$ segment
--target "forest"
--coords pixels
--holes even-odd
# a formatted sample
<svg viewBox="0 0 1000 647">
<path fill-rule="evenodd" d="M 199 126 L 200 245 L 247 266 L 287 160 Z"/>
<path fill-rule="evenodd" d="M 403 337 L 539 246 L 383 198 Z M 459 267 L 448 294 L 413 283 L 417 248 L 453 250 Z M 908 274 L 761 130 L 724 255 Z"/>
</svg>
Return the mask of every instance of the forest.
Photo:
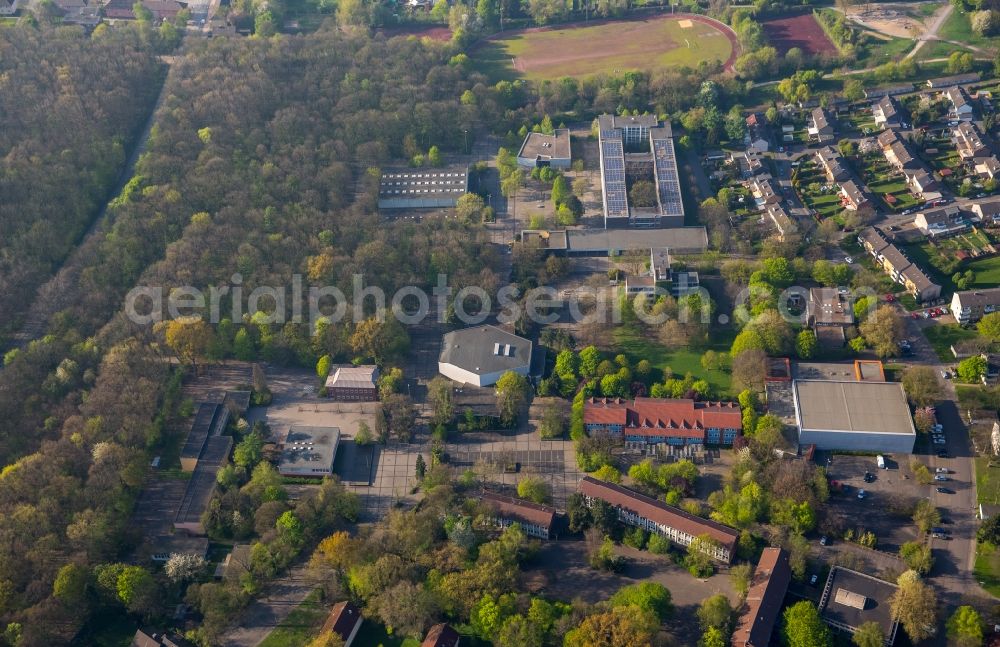
<svg viewBox="0 0 1000 647">
<path fill-rule="evenodd" d="M 157 95 L 164 72 L 150 43 L 135 30 L 104 30 L 94 39 L 83 38 L 77 30 L 56 30 L 42 33 L 33 29 L 0 29 L 0 111 L 4 122 L 0 132 L 0 196 L 0 314 L 0 340 L 13 329 L 38 286 L 53 273 L 76 244 L 108 197 Z"/>
</svg>

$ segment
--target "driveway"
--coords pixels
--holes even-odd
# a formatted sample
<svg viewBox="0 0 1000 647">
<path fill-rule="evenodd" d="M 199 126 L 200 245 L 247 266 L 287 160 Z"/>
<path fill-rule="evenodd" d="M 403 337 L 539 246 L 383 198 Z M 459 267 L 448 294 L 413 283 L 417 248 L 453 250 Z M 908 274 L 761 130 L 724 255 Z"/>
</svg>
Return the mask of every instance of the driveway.
<svg viewBox="0 0 1000 647">
<path fill-rule="evenodd" d="M 220 637 L 219 644 L 229 647 L 255 647 L 261 643 L 316 587 L 315 581 L 309 576 L 305 564 L 291 569 L 284 577 L 277 579 L 267 586 L 263 595 L 254 600 L 242 613 L 233 627 Z"/>
</svg>

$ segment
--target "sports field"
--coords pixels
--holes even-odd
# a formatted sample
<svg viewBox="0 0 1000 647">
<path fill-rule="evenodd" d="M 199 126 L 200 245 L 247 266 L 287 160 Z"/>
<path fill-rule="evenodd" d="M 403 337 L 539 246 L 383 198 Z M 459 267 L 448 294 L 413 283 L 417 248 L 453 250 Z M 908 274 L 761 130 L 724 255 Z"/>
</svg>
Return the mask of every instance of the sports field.
<svg viewBox="0 0 1000 647">
<path fill-rule="evenodd" d="M 661 67 L 697 66 L 700 61 L 717 60 L 730 66 L 736 55 L 735 35 L 726 27 L 700 16 L 676 15 L 643 20 L 578 24 L 525 30 L 501 35 L 493 38 L 472 54 L 482 67 L 495 76 L 517 77 L 535 80 L 550 80 L 568 76 L 585 77 L 600 73 L 614 74 L 632 70 L 649 70 Z"/>
</svg>

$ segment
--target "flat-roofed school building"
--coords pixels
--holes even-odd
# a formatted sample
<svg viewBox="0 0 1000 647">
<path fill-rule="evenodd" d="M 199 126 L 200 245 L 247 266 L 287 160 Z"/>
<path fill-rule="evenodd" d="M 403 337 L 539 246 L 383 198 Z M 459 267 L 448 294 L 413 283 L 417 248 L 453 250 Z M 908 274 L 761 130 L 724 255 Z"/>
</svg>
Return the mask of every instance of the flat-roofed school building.
<svg viewBox="0 0 1000 647">
<path fill-rule="evenodd" d="M 556 129 L 552 135 L 532 132 L 527 135 L 517 156 L 517 161 L 520 166 L 528 168 L 541 168 L 546 166 L 558 169 L 569 169 L 571 165 L 571 138 L 569 129 Z"/>
<path fill-rule="evenodd" d="M 418 169 L 384 170 L 380 178 L 378 205 L 379 209 L 422 209 L 454 207 L 459 199 L 469 191 L 469 174 L 466 165 L 432 169 Z"/>
</svg>

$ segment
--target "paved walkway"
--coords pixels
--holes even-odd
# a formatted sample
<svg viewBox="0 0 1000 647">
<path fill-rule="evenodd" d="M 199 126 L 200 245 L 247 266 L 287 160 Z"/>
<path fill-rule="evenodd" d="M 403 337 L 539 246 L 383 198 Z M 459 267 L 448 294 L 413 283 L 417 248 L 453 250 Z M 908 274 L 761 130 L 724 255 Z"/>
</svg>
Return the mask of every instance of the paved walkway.
<svg viewBox="0 0 1000 647">
<path fill-rule="evenodd" d="M 290 570 L 285 576 L 274 581 L 266 588 L 264 594 L 253 601 L 243 612 L 233 627 L 220 637 L 219 644 L 229 647 L 257 647 L 271 632 L 280 623 L 316 588 L 316 583 L 308 576 L 306 565 L 300 565 Z"/>
</svg>

